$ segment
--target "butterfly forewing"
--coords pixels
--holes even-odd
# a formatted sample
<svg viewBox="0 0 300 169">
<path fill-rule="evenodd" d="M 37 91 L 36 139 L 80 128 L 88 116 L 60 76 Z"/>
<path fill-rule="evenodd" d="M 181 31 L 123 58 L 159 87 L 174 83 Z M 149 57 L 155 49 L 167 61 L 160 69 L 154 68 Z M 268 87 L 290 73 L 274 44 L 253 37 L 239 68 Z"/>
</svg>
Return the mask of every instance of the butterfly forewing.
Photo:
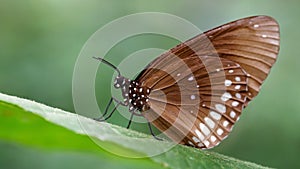
<svg viewBox="0 0 300 169">
<path fill-rule="evenodd" d="M 269 73 L 270 69 L 275 62 L 279 51 L 279 27 L 276 21 L 272 18 L 265 16 L 257 16 L 236 21 L 219 27 L 205 33 L 205 34 L 211 41 L 214 47 L 218 52 L 219 56 L 233 61 L 239 64 L 250 76 L 248 84 L 249 89 L 248 96 L 249 101 L 258 94 L 261 85 Z"/>
<path fill-rule="evenodd" d="M 229 134 L 234 124 L 238 119 L 243 109 L 253 97 L 257 95 L 263 82 L 267 76 L 272 66 L 275 62 L 279 49 L 279 28 L 277 22 L 272 18 L 265 16 L 257 16 L 243 19 L 229 23 L 206 32 L 191 39 L 171 49 L 150 63 L 142 73 L 137 77 L 136 81 L 151 89 L 149 100 L 150 109 L 142 114 L 154 125 L 172 139 L 184 144 L 188 144 L 200 148 L 211 148 L 218 144 Z"/>
<path fill-rule="evenodd" d="M 160 124 L 170 124 L 171 127 L 178 129 L 176 133 L 171 132 L 173 130 L 167 132 L 172 139 L 178 139 L 178 133 L 184 133 L 180 139 L 186 140 L 194 145 L 201 148 L 208 148 L 218 144 L 230 132 L 231 127 L 238 118 L 242 110 L 245 100 L 240 93 L 247 90 L 247 77 L 245 73 L 238 64 L 222 58 L 220 59 L 222 64 L 217 67 L 215 63 L 218 61 L 218 58 L 208 58 L 206 61 L 206 69 L 212 70 L 214 71 L 210 72 L 203 70 L 204 66 L 200 62 L 198 66 L 193 68 L 193 72 L 189 74 L 183 73 L 178 76 L 175 71 L 175 79 L 170 84 L 166 85 L 166 81 L 161 80 L 155 84 L 156 86 L 160 86 L 159 89 L 153 89 L 150 95 L 151 112 L 147 112 L 143 115 L 157 127 L 164 132 L 169 128 L 165 125 L 163 126 Z M 198 58 L 190 57 L 184 64 L 192 66 L 194 61 Z M 154 118 L 153 114 L 159 114 L 160 118 L 152 121 Z M 164 76 L 164 79 L 172 78 L 173 71 L 170 75 Z M 227 124 L 221 128 L 216 128 L 221 123 Z M 231 81 L 231 85 L 226 86 L 227 81 Z M 192 83 L 192 78 L 195 78 L 196 83 Z M 177 86 L 183 84 L 181 89 Z M 221 129 L 222 129 L 222 133 L 220 134 Z M 238 88 L 235 86 L 241 86 Z"/>
</svg>

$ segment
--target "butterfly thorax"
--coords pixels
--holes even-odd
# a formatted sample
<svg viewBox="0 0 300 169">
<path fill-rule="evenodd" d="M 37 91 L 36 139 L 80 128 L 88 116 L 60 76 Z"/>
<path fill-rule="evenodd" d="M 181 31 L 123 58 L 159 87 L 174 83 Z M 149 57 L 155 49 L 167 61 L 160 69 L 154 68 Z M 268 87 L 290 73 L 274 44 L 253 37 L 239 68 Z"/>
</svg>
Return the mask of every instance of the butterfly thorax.
<svg viewBox="0 0 300 169">
<path fill-rule="evenodd" d="M 132 112 L 136 111 L 137 110 L 141 112 L 143 112 L 149 109 L 150 108 L 148 103 L 149 101 L 150 88 L 143 86 L 142 86 L 137 82 L 133 80 L 128 79 L 122 76 L 117 76 L 114 83 L 114 87 L 116 88 L 120 88 L 122 92 L 122 97 L 123 95 L 124 100 L 123 104 L 126 106 L 129 106 L 129 111 Z"/>
</svg>

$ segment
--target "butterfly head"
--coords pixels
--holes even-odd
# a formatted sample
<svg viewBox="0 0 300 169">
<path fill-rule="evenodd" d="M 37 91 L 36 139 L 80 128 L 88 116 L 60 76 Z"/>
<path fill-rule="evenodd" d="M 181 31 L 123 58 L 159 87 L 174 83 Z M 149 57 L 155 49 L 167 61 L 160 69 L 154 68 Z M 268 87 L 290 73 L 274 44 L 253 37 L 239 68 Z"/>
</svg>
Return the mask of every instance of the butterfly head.
<svg viewBox="0 0 300 169">
<path fill-rule="evenodd" d="M 118 88 L 122 88 L 126 85 L 126 81 L 127 79 L 126 78 L 120 75 L 119 75 L 115 78 L 114 82 L 114 86 L 117 90 Z"/>
</svg>

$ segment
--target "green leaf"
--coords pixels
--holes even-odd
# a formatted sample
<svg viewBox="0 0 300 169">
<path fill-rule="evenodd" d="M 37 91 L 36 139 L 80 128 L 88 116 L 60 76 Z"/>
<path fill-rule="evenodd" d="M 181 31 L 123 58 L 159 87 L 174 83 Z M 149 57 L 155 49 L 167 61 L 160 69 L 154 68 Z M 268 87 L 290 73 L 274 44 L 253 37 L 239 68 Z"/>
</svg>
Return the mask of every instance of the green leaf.
<svg viewBox="0 0 300 169">
<path fill-rule="evenodd" d="M 171 149 L 161 154 L 154 156 L 150 156 L 156 154 L 163 150 L 167 150 L 173 143 L 166 141 L 159 141 L 154 139 L 148 135 L 103 122 L 97 122 L 91 119 L 28 100 L 6 95 L 0 93 L 0 139 L 49 150 L 53 150 L 65 153 L 70 151 L 83 152 L 78 160 L 87 156 L 93 155 L 101 157 L 103 163 L 111 164 L 113 168 L 146 168 L 169 168 L 173 169 L 188 168 L 266 168 L 253 163 L 242 161 L 212 152 L 208 151 L 203 151 L 193 148 L 181 145 L 177 145 Z M 127 157 L 142 157 L 144 158 L 124 158 Z M 90 138 L 96 143 L 95 145 Z M 105 151 L 107 151 L 114 153 L 112 154 Z M 100 149 L 98 145 L 102 145 Z M 20 150 L 20 147 L 15 148 Z M 121 157 L 117 155 L 126 156 Z M 74 163 L 78 162 L 76 159 Z"/>
</svg>

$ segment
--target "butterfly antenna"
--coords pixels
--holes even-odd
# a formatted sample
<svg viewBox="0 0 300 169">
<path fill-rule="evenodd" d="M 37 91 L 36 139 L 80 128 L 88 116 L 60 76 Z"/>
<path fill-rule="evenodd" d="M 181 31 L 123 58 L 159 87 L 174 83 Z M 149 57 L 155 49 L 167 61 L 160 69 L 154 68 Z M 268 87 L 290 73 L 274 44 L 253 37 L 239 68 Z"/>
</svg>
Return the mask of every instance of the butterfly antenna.
<svg viewBox="0 0 300 169">
<path fill-rule="evenodd" d="M 118 76 L 121 76 L 121 74 L 118 68 L 111 63 L 102 58 L 98 57 L 93 57 L 93 58 L 98 60 L 108 65 L 114 69 L 116 69 L 114 70 L 118 72 Z"/>
</svg>

